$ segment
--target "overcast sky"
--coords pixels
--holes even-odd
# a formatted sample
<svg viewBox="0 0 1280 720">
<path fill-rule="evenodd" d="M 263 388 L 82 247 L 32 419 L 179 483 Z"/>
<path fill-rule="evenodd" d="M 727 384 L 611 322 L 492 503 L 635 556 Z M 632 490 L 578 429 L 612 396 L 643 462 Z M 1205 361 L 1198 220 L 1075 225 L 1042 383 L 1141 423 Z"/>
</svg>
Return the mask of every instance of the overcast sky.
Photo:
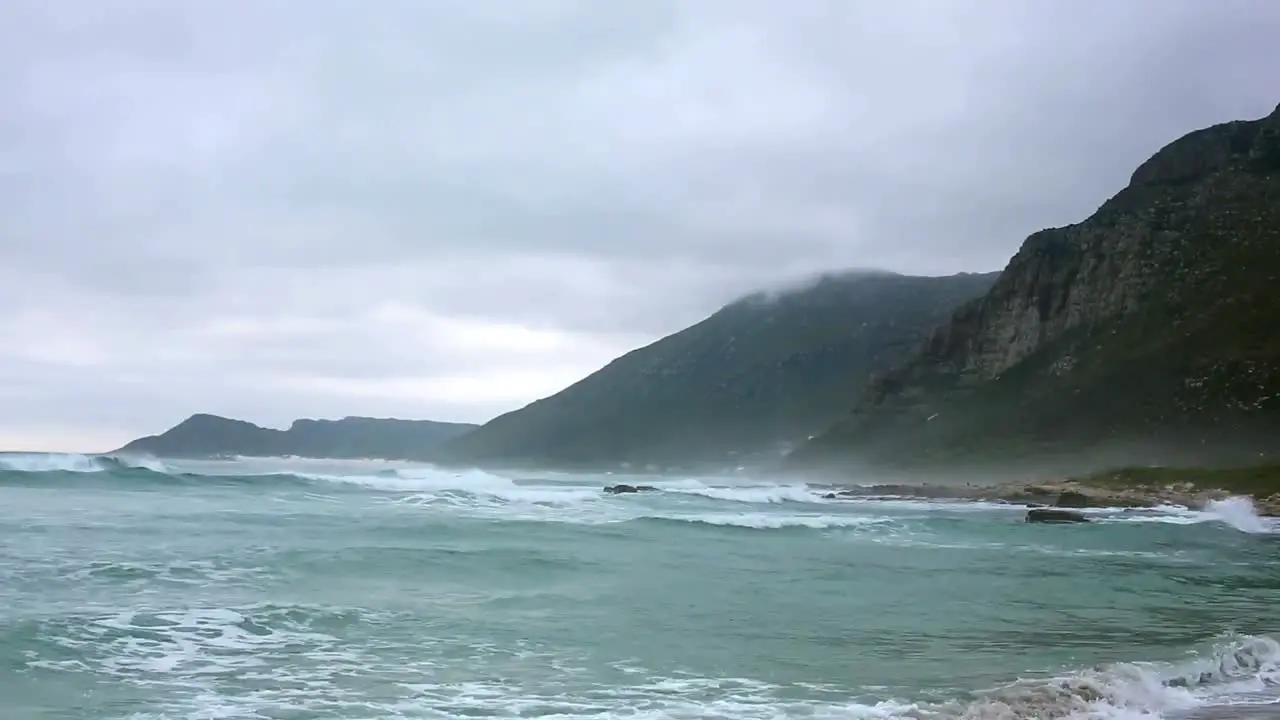
<svg viewBox="0 0 1280 720">
<path fill-rule="evenodd" d="M 738 295 L 819 270 L 856 266 L 928 274 L 999 269 L 1030 231 L 1080 220 L 1124 184 L 1138 163 L 1176 136 L 1210 123 L 1266 115 L 1280 100 L 1280 4 L 1269 0 L 1101 0 L 945 2 L 941 0 L 245 0 L 6 0 L 0 7 L 0 448 L 104 450 L 203 410 L 278 426 L 297 416 L 366 415 L 480 421 L 562 388 L 620 353 L 696 321 Z"/>
</svg>

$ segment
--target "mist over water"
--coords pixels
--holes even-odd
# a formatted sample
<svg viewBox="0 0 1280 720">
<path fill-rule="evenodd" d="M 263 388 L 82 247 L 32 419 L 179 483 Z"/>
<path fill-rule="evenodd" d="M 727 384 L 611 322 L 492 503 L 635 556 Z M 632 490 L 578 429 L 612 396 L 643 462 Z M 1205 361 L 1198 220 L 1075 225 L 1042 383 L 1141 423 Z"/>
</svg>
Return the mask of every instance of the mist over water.
<svg viewBox="0 0 1280 720">
<path fill-rule="evenodd" d="M 206 462 L 7 453 L 0 458 L 0 693 L 7 718 L 434 718 L 475 716 L 597 718 L 935 718 L 1174 717 L 1274 702 L 1280 673 L 1280 534 L 1241 497 L 1213 504 L 1205 510 L 1091 511 L 1097 522 L 1079 526 L 1025 525 L 1022 509 L 998 504 L 827 499 L 805 484 L 734 478 L 631 478 L 661 491 L 613 497 L 600 491 L 624 476 L 498 475 L 390 463 L 278 460 Z"/>
</svg>

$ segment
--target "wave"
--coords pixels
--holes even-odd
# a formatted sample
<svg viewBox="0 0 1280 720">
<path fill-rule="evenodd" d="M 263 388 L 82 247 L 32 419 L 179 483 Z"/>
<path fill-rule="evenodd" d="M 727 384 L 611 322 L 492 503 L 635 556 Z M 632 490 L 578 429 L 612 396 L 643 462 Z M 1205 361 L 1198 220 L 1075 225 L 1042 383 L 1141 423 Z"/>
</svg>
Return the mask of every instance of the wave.
<svg viewBox="0 0 1280 720">
<path fill-rule="evenodd" d="M 306 478 L 326 482 L 400 493 L 410 493 L 400 501 L 418 504 L 442 503 L 456 505 L 478 500 L 553 506 L 560 506 L 603 500 L 603 493 L 597 488 L 578 486 L 528 484 L 509 478 L 477 470 L 450 472 L 433 469 L 417 468 L 387 471 L 369 476 L 301 475 Z"/>
<path fill-rule="evenodd" d="M 678 485 L 667 487 L 658 486 L 660 490 L 675 493 L 705 497 L 710 499 L 733 502 L 760 504 L 773 504 L 789 502 L 800 503 L 829 503 L 821 494 L 807 485 L 758 485 L 714 486 L 695 481 L 685 486 Z"/>
<path fill-rule="evenodd" d="M 193 487 L 235 485 L 276 490 L 305 489 L 325 495 L 363 489 L 385 493 L 392 502 L 511 520 L 597 524 L 649 519 L 699 525 L 772 530 L 799 528 L 818 530 L 868 525 L 868 517 L 891 515 L 903 522 L 925 510 L 925 515 L 982 512 L 1021 512 L 1020 508 L 1007 505 L 934 499 L 909 500 L 867 499 L 832 501 L 823 497 L 824 489 L 802 484 L 747 484 L 740 481 L 721 484 L 707 478 L 651 478 L 656 492 L 617 496 L 603 495 L 601 485 L 587 485 L 585 476 L 575 477 L 576 482 L 513 478 L 476 470 L 454 471 L 424 465 L 390 466 L 386 463 L 310 461 L 206 461 L 162 460 L 147 456 L 23 453 L 0 453 L 3 484 L 91 484 L 100 488 L 106 479 L 123 487 L 176 485 Z M 1280 533 L 1280 521 L 1259 517 L 1249 498 L 1232 496 L 1197 511 L 1171 506 L 1141 510 L 1111 508 L 1085 510 L 1103 523 L 1221 524 L 1247 534 Z M 738 506 L 741 512 L 723 512 L 725 502 Z M 837 506 L 850 512 L 830 512 Z"/>
<path fill-rule="evenodd" d="M 1252 499 L 1242 496 L 1236 496 L 1217 501 L 1210 501 L 1204 512 L 1211 517 L 1236 529 L 1249 534 L 1266 534 L 1276 531 L 1274 522 L 1263 518 L 1259 515 Z"/>
<path fill-rule="evenodd" d="M 783 515 L 760 513 L 719 513 L 681 516 L 663 515 L 646 515 L 633 520 L 643 522 L 671 523 L 743 528 L 757 530 L 806 529 L 818 530 L 874 526 L 890 524 L 896 522 L 895 518 L 860 515 Z"/>
<path fill-rule="evenodd" d="M 1205 651 L 1185 663 L 1121 663 L 1050 678 L 1021 681 L 986 692 L 970 700 L 927 707 L 916 707 L 900 716 L 911 718 L 938 718 L 1038 720 L 1079 717 L 1101 718 L 1160 717 L 1205 706 L 1243 704 L 1280 704 L 1280 643 L 1268 636 L 1246 636 L 1221 637 Z"/>
<path fill-rule="evenodd" d="M 143 469 L 158 473 L 169 473 L 169 468 L 157 458 L 146 456 L 91 455 L 72 453 L 0 453 L 0 471 L 31 473 L 60 472 L 83 473 L 94 473 L 125 469 Z"/>
<path fill-rule="evenodd" d="M 349 627 L 397 621 L 384 612 L 367 609 L 268 603 L 233 607 L 198 607 L 170 610 L 140 608 L 50 620 L 28 631 L 41 644 L 62 649 L 77 648 L 79 657 L 51 651 L 26 665 L 51 670 L 95 670 L 118 682 L 171 687 L 166 712 L 205 716 L 214 702 L 224 711 L 219 717 L 275 716 L 303 705 L 341 705 L 345 715 L 389 717 L 449 708 L 456 715 L 526 714 L 531 702 L 559 717 L 729 717 L 758 720 L 792 717 L 900 720 L 1064 720 L 1068 718 L 1161 718 L 1209 707 L 1222 708 L 1221 717 L 1238 717 L 1232 708 L 1280 703 L 1280 643 L 1267 636 L 1223 636 L 1181 663 L 1120 663 L 1012 683 L 943 701 L 868 697 L 867 688 L 805 685 L 785 686 L 746 678 L 673 675 L 627 664 L 613 666 L 624 672 L 629 682 L 571 690 L 562 680 L 495 678 L 485 660 L 502 658 L 503 650 L 489 646 L 484 653 L 460 656 L 472 676 L 464 681 L 437 679 L 433 656 L 452 647 L 456 638 L 430 638 L 425 649 L 390 646 L 397 662 L 389 663 L 377 650 L 341 641 Z M 277 691 L 263 696 L 230 684 L 216 689 L 199 681 L 211 675 L 248 672 L 272 680 Z M 335 688 L 337 677 L 393 683 L 407 693 L 399 698 L 364 697 Z M 513 653 L 545 652 L 541 659 L 559 669 L 576 670 L 577 664 L 548 650 L 521 648 Z M 796 686 L 815 691 L 805 698 L 795 696 Z"/>
<path fill-rule="evenodd" d="M 1220 500 L 1208 502 L 1203 510 L 1193 510 L 1179 506 L 1163 506 L 1142 510 L 1103 509 L 1090 511 L 1106 522 L 1149 523 L 1159 523 L 1183 525 L 1193 525 L 1207 523 L 1219 523 L 1248 534 L 1271 534 L 1280 533 L 1280 519 L 1263 517 L 1259 515 L 1252 499 L 1245 496 L 1233 496 Z"/>
</svg>

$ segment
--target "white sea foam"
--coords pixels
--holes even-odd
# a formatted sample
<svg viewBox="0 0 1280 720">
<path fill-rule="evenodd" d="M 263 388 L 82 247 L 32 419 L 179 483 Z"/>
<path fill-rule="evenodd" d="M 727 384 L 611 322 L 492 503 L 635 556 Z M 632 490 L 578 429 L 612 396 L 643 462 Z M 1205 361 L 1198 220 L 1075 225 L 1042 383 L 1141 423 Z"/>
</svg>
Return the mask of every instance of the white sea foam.
<svg viewBox="0 0 1280 720">
<path fill-rule="evenodd" d="M 580 658 L 559 655 L 555 649 L 480 645 L 444 663 L 439 654 L 457 638 L 432 638 L 416 649 L 356 647 L 317 627 L 379 625 L 392 617 L 306 607 L 261 606 L 147 612 L 136 610 L 70 620 L 51 627 L 48 640 L 73 652 L 77 659 L 31 659 L 29 667 L 104 674 L 117 681 L 147 687 L 168 687 L 167 703 L 155 717 L 275 717 L 282 713 L 351 717 L 554 716 L 567 719 L 735 717 L 749 720 L 867 718 L 890 720 L 1018 720 L 1163 718 L 1202 708 L 1219 707 L 1226 718 L 1232 706 L 1275 702 L 1280 676 L 1280 644 L 1268 637 L 1234 636 L 1183 663 L 1122 663 L 1045 678 L 1018 681 L 962 700 L 936 701 L 868 697 L 864 688 L 857 703 L 849 689 L 807 687 L 809 698 L 796 698 L 791 688 L 749 678 L 672 676 L 637 667 L 618 667 L 630 681 L 608 685 L 576 682 L 591 673 Z M 488 680 L 491 663 L 535 664 L 554 671 L 525 677 Z M 380 688 L 366 694 L 359 687 Z"/>
<path fill-rule="evenodd" d="M 708 485 L 697 482 L 691 485 L 675 486 L 667 488 L 670 492 L 706 497 L 712 499 L 745 503 L 761 503 L 772 504 L 788 502 L 805 503 L 818 503 L 829 502 L 807 485 L 752 485 L 720 486 Z"/>
<path fill-rule="evenodd" d="M 50 454 L 40 453 L 13 453 L 0 455 L 0 470 L 7 470 L 23 472 L 99 472 L 105 469 L 103 465 L 90 456 L 67 453 Z"/>
<path fill-rule="evenodd" d="M 720 526 L 732 526 L 757 529 L 806 528 L 815 529 L 823 529 L 857 527 L 889 524 L 895 522 L 894 518 L 859 515 L 813 515 L 750 513 L 716 513 L 684 516 L 657 516 L 663 519 L 677 520 L 686 522 Z"/>
<path fill-rule="evenodd" d="M 1253 534 L 1261 534 L 1275 532 L 1276 528 L 1274 520 L 1268 520 L 1259 516 L 1253 502 L 1250 498 L 1242 496 L 1236 496 L 1217 501 L 1209 502 L 1204 512 L 1215 519 L 1243 532 Z"/>
<path fill-rule="evenodd" d="M 300 474 L 314 481 L 360 486 L 391 493 L 387 502 L 426 511 L 500 519 L 595 525 L 642 520 L 667 520 L 715 526 L 761 529 L 807 528 L 822 529 L 863 526 L 890 521 L 887 517 L 866 512 L 870 508 L 845 506 L 846 514 L 805 512 L 799 509 L 802 503 L 824 503 L 820 497 L 803 485 L 712 485 L 696 479 L 653 479 L 656 491 L 619 495 L 605 494 L 602 487 L 568 483 L 520 481 L 481 471 L 444 471 L 433 468 L 412 468 L 367 475 Z M 762 506 L 756 511 L 719 512 L 707 510 L 706 505 L 679 501 L 700 498 L 744 507 L 752 505 Z"/>
<path fill-rule="evenodd" d="M 1250 497 L 1234 496 L 1218 501 L 1210 501 L 1203 510 L 1198 511 L 1179 506 L 1168 505 L 1137 512 L 1129 512 L 1118 509 L 1102 509 L 1086 511 L 1107 522 L 1148 523 L 1159 523 L 1183 525 L 1193 525 L 1205 523 L 1220 523 L 1249 534 L 1267 534 L 1280 532 L 1280 519 L 1260 517 Z"/>
<path fill-rule="evenodd" d="M 60 472 L 93 473 L 104 472 L 123 467 L 145 469 L 157 472 L 168 472 L 168 468 L 157 458 L 146 456 L 132 456 L 88 455 L 73 453 L 0 453 L 0 470 L 37 473 L 42 472 Z"/>
<path fill-rule="evenodd" d="M 881 497 L 840 499 L 841 504 L 853 506 L 873 506 L 885 509 L 920 512 L 984 513 L 1021 514 L 1027 512 L 1024 506 L 985 501 L 975 501 L 962 499 L 928 498 L 905 498 L 885 496 Z"/>
<path fill-rule="evenodd" d="M 1023 720 L 1061 718 L 1108 718 L 1117 720 L 1133 718 L 1158 718 L 1207 706 L 1226 706 L 1239 702 L 1277 702 L 1280 697 L 1274 694 L 1280 684 L 1280 644 L 1270 637 L 1243 636 L 1224 638 L 1207 651 L 1184 663 L 1123 663 L 1046 679 L 1022 681 L 984 693 L 983 697 L 970 703 L 941 705 L 913 717 L 958 718 L 965 720 Z"/>
</svg>

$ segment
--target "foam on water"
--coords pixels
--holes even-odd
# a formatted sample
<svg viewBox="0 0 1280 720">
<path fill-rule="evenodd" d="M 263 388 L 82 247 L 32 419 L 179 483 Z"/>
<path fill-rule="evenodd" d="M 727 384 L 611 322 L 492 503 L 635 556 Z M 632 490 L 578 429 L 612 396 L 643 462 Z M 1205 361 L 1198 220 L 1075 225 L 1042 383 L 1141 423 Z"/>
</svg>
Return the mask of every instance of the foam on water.
<svg viewBox="0 0 1280 720">
<path fill-rule="evenodd" d="M 1252 500 L 1248 497 L 1236 496 L 1217 501 L 1210 501 L 1205 510 L 1206 514 L 1242 532 L 1253 534 L 1262 534 L 1276 532 L 1275 522 L 1266 520 L 1259 516 Z"/>
<path fill-rule="evenodd" d="M 803 527 L 818 529 L 866 524 L 866 517 L 818 515 L 800 510 L 792 512 L 781 511 L 777 506 L 789 504 L 831 504 L 807 485 L 747 484 L 719 485 L 693 478 L 652 480 L 658 491 L 610 497 L 599 488 L 572 484 L 523 481 L 477 470 L 447 471 L 429 467 L 388 469 L 374 474 L 339 475 L 312 473 L 293 473 L 313 481 L 358 486 L 394 493 L 390 502 L 427 509 L 437 508 L 483 516 L 549 522 L 596 524 L 648 519 L 667 519 L 712 525 L 767 529 Z M 769 512 L 723 513 L 661 502 L 662 497 L 769 506 Z"/>
<path fill-rule="evenodd" d="M 1180 508 L 1088 510 L 1101 523 L 1084 527 L 1027 526 L 1019 506 L 899 499 L 826 500 L 811 486 L 703 477 L 610 479 L 657 486 L 657 491 L 608 496 L 598 478 L 524 478 L 406 464 L 268 461 L 215 464 L 76 456 L 2 455 L 0 468 L 52 475 L 19 479 L 7 497 L 32 503 L 7 505 L 11 533 L 0 546 L 0 599 L 20 599 L 31 614 L 0 628 L 14 638 L 29 628 L 35 644 L 8 658 L 28 671 L 84 678 L 135 689 L 151 704 L 132 719 L 336 717 L 348 719 L 475 717 L 650 718 L 989 720 L 1164 717 L 1242 702 L 1270 702 L 1278 691 L 1280 646 L 1268 636 L 1229 636 L 1183 663 L 1123 663 L 1049 673 L 978 692 L 905 684 L 906 690 L 859 684 L 858 673 L 916 657 L 945 677 L 966 672 L 967 655 L 929 656 L 935 647 L 1035 653 L 1073 640 L 1076 627 L 1039 630 L 1062 619 L 1043 614 L 1014 630 L 1009 615 L 1054 607 L 1031 586 L 1052 574 L 1118 572 L 1123 582 L 1154 567 L 1157 582 L 1187 582 L 1190 593 L 1211 592 L 1196 576 L 1228 551 L 1249 568 L 1244 593 L 1263 594 L 1267 542 L 1245 536 L 1275 531 L 1243 498 L 1230 498 L 1197 511 Z M 680 658 L 622 665 L 606 667 L 580 649 L 609 642 L 570 638 L 597 589 L 634 576 L 647 583 L 652 558 L 662 559 L 654 581 L 706 587 L 662 605 L 666 590 L 637 603 L 613 595 L 610 614 L 674 618 L 721 582 L 744 582 L 742 595 L 698 608 L 701 617 L 727 620 L 704 644 L 729 644 L 735 628 L 766 643 L 759 657 L 788 660 L 827 647 L 877 658 L 829 687 L 781 680 L 770 666 L 753 680 L 731 659 L 716 668 L 683 672 Z M 901 564 L 916 564 L 883 587 L 922 580 L 920 595 L 951 604 L 964 621 L 949 640 L 930 639 L 916 613 L 890 634 L 897 606 L 876 605 L 871 591 Z M 809 613 L 809 599 L 752 616 L 749 596 L 779 577 L 836 578 L 813 595 L 814 624 L 792 627 L 786 613 Z M 946 601 L 951 585 L 926 585 L 947 572 L 954 583 L 971 570 L 1002 589 L 980 600 Z M 104 508 L 103 484 L 64 474 L 139 469 L 113 478 L 147 488 Z M 1135 615 L 1082 615 L 1081 637 L 1110 622 L 1136 629 Z M 156 473 L 193 471 L 230 478 L 223 487 L 199 477 L 183 485 Z M 1191 607 L 1166 608 L 1150 628 L 1195 620 Z M 508 609 L 520 635 L 483 634 Z M 46 485 L 58 482 L 69 491 L 54 513 Z M 560 624 L 538 644 L 529 630 L 546 619 Z M 819 599 L 861 593 L 857 604 L 821 606 Z M 211 518 L 216 524 L 186 545 L 183 537 Z M 1237 620 L 1255 607 L 1241 603 L 1221 612 Z M 581 551 L 613 538 L 627 546 L 603 546 L 596 557 Z M 1017 673 L 1003 670 L 981 684 L 1005 683 Z M 1159 523 L 1200 527 L 1125 527 L 1123 523 Z M 534 605 L 538 592 L 556 596 L 555 604 Z M 469 610 L 463 622 L 451 625 L 440 618 Z M 1018 667 L 1076 667 L 1074 660 Z M 792 563 L 814 573 L 785 576 Z M 1198 562 L 1192 573 L 1168 566 Z M 87 508 L 73 505 L 87 487 Z M 984 612 L 999 622 L 982 630 Z M 315 583 L 290 596 L 295 583 Z M 133 514 L 149 502 L 153 515 Z M 742 558 L 763 557 L 765 569 Z M 57 592 L 69 594 L 50 610 Z"/>
<path fill-rule="evenodd" d="M 824 499 L 821 494 L 806 485 L 777 485 L 733 486 L 714 486 L 697 482 L 690 486 L 677 486 L 669 488 L 670 492 L 687 494 L 705 497 L 717 500 L 746 503 L 763 503 L 772 504 L 789 502 L 802 503 L 820 503 L 831 502 Z"/>
<path fill-rule="evenodd" d="M 170 470 L 159 460 L 153 457 L 141 456 L 118 457 L 109 455 L 88 455 L 73 453 L 0 453 L 0 471 L 7 471 L 31 473 L 60 472 L 85 473 L 101 473 L 123 468 L 133 468 L 144 469 L 159 473 L 165 473 Z"/>
<path fill-rule="evenodd" d="M 680 517 L 658 516 L 649 519 L 660 519 L 718 526 L 729 526 L 754 529 L 773 529 L 796 528 L 823 529 L 861 527 L 893 523 L 895 519 L 888 517 L 846 515 L 785 515 L 754 513 L 710 513 Z"/>
<path fill-rule="evenodd" d="M 1076 672 L 1047 679 L 1021 681 L 989 692 L 983 697 L 964 705 L 948 704 L 935 709 L 936 717 L 958 717 L 967 720 L 1041 719 L 1090 717 L 1103 718 L 1165 717 L 1170 714 L 1210 705 L 1230 705 L 1238 698 L 1252 698 L 1267 702 L 1280 702 L 1280 695 L 1270 696 L 1280 685 L 1280 643 L 1271 637 L 1235 636 L 1220 639 L 1212 647 L 1183 663 L 1125 663 Z"/>
<path fill-rule="evenodd" d="M 1204 510 L 1196 511 L 1184 507 L 1167 505 L 1136 512 L 1119 508 L 1097 509 L 1083 511 L 1107 522 L 1158 523 L 1184 525 L 1193 525 L 1205 523 L 1221 523 L 1246 534 L 1268 534 L 1280 532 L 1280 523 L 1274 518 L 1265 518 L 1259 515 L 1251 499 L 1243 496 L 1233 496 L 1221 500 L 1208 502 Z"/>
<path fill-rule="evenodd" d="M 841 688 L 808 687 L 818 696 L 795 700 L 788 687 L 746 678 L 677 676 L 631 666 L 615 667 L 630 679 L 626 683 L 574 685 L 589 669 L 580 661 L 546 648 L 474 646 L 468 655 L 445 661 L 438 653 L 452 638 L 432 638 L 424 647 L 353 647 L 328 628 L 394 623 L 386 614 L 302 606 L 257 605 L 237 608 L 195 608 L 178 611 L 135 610 L 74 618 L 45 625 L 43 641 L 74 653 L 75 659 L 29 661 L 30 668 L 99 673 L 124 683 L 168 689 L 166 711 L 192 717 L 276 717 L 285 712 L 349 718 L 414 718 L 489 715 L 576 718 L 671 718 L 726 717 L 768 720 L 783 718 L 875 718 L 890 720 L 1050 720 L 1066 718 L 1161 718 L 1203 707 L 1274 703 L 1280 678 L 1280 644 L 1270 637 L 1227 636 L 1182 663 L 1124 663 L 1025 680 L 953 700 L 933 701 L 848 696 Z M 529 678 L 495 678 L 481 668 L 496 663 L 498 667 L 544 667 L 546 671 Z M 369 682 L 381 690 L 365 695 L 352 688 Z"/>
</svg>

